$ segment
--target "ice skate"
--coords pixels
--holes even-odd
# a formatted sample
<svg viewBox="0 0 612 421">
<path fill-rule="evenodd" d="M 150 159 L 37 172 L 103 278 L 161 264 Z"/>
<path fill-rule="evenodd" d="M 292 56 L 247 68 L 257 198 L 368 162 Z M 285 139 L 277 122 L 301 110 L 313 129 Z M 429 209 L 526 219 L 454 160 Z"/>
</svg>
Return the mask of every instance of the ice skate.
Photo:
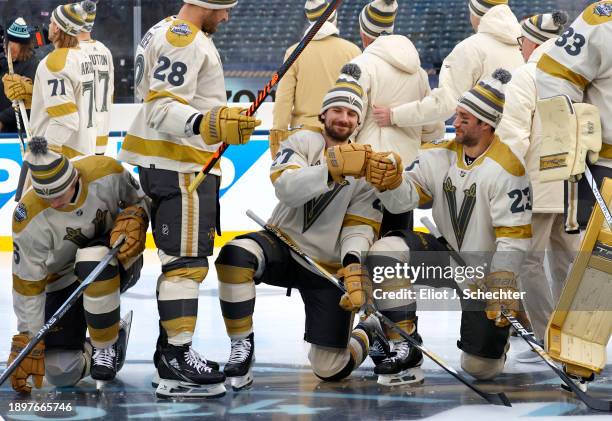
<svg viewBox="0 0 612 421">
<path fill-rule="evenodd" d="M 387 357 L 391 356 L 390 345 L 381 326 L 380 322 L 377 317 L 371 315 L 361 321 L 355 328 L 356 329 L 360 328 L 367 332 L 370 341 L 370 345 L 368 354 L 376 366 L 377 366 Z"/>
<path fill-rule="evenodd" d="M 421 366 L 423 362 L 423 357 L 421 351 L 414 347 L 407 341 L 394 343 L 393 350 L 393 356 L 385 358 L 381 363 L 376 366 L 374 371 L 378 376 L 378 383 L 385 386 L 412 385 L 423 383 L 424 379 L 424 375 Z M 418 340 L 419 344 L 423 342 L 419 334 L 415 332 L 411 336 Z"/>
<path fill-rule="evenodd" d="M 252 332 L 247 338 L 234 340 L 231 341 L 231 353 L 228 361 L 224 368 L 224 373 L 229 379 L 233 390 L 237 391 L 247 388 L 253 384 L 252 366 L 255 361 L 254 354 L 254 335 Z"/>
<path fill-rule="evenodd" d="M 204 363 L 204 359 L 192 348 L 190 344 L 180 346 L 168 345 L 160 352 L 157 370 L 159 377 L 159 382 L 156 391 L 156 396 L 160 398 L 187 397 L 219 397 L 224 395 L 226 391 L 224 384 L 225 378 L 223 374 Z"/>
<path fill-rule="evenodd" d="M 123 367 L 126 357 L 127 349 L 132 321 L 133 311 L 129 311 L 120 322 L 120 326 L 117 340 L 114 344 L 107 348 L 97 348 L 92 345 L 92 351 L 90 375 L 96 382 L 96 389 L 99 391 L 103 390 L 107 382 L 111 381 L 115 378 L 118 371 Z"/>
</svg>

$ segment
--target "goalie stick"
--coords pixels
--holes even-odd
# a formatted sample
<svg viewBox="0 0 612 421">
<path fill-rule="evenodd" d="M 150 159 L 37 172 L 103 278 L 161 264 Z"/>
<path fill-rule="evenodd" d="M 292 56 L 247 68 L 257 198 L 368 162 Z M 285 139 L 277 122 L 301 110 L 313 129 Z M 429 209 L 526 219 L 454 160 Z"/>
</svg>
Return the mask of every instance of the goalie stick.
<svg viewBox="0 0 612 421">
<path fill-rule="evenodd" d="M 502 310 L 502 315 L 512 326 L 516 331 L 530 346 L 551 368 L 563 381 L 589 408 L 600 411 L 612 412 L 612 402 L 592 397 L 581 390 L 563 370 L 557 367 L 556 363 L 552 358 L 540 345 L 537 341 L 533 333 L 524 328 L 520 322 L 506 310 Z M 452 252 L 456 254 L 460 260 L 456 260 L 460 265 L 465 265 L 465 261 L 461 257 L 451 246 L 428 217 L 424 217 L 420 220 L 430 232 Z M 591 174 L 587 167 L 588 174 Z"/>
<path fill-rule="evenodd" d="M 586 165 L 585 170 L 585 177 L 590 187 L 601 210 L 608 225 L 610 230 L 612 230 L 612 216 L 609 209 L 602 196 L 597 186 L 597 184 L 592 174 L 588 165 Z"/>
<path fill-rule="evenodd" d="M 483 391 L 471 383 L 450 366 L 438 356 L 426 348 L 413 338 L 401 329 L 392 321 L 376 309 L 373 304 L 365 304 L 366 312 L 371 313 L 391 329 L 427 356 L 443 369 L 469 388 L 488 402 L 494 405 L 501 405 L 510 407 L 511 403 L 504 393 L 491 394 Z M 284 236 L 280 230 L 268 224 L 260 218 L 251 210 L 247 210 L 246 215 L 290 248 L 296 254 L 312 267 L 323 277 L 332 283 L 344 293 L 346 292 L 344 285 L 337 278 L 306 254 L 296 245 Z"/>
<path fill-rule="evenodd" d="M 112 246 L 111 250 L 107 253 L 92 271 L 72 293 L 64 303 L 47 321 L 38 332 L 34 335 L 30 341 L 21 351 L 17 356 L 6 368 L 0 377 L 0 386 L 4 383 L 12 373 L 27 356 L 32 350 L 44 337 L 48 332 L 64 315 L 74 304 L 86 289 L 106 267 L 117 253 L 125 240 L 123 233 Z"/>
<path fill-rule="evenodd" d="M 266 98 L 271 92 L 273 87 L 279 82 L 330 16 L 339 6 L 342 0 L 332 0 L 326 9 L 313 25 L 294 50 L 268 82 L 246 112 L 246 116 L 253 116 Z M 229 146 L 223 142 L 197 175 L 193 182 L 188 187 L 188 192 L 193 193 L 203 181 L 207 175 L 212 169 L 216 163 L 220 160 L 221 156 Z"/>
</svg>

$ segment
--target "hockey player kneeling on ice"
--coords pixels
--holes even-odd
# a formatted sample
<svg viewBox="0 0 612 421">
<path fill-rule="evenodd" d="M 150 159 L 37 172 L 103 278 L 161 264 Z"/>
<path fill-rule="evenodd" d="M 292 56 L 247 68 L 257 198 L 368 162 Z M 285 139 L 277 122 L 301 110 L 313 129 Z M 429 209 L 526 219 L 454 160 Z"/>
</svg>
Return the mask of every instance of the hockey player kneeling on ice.
<svg viewBox="0 0 612 421">
<path fill-rule="evenodd" d="M 502 372 L 508 347 L 509 326 L 499 310 L 503 307 L 515 313 L 518 309 L 516 272 L 530 244 L 531 234 L 530 185 L 523 163 L 493 134 L 503 112 L 504 97 L 503 87 L 510 79 L 510 73 L 500 69 L 493 74 L 494 79 L 480 82 L 460 99 L 454 124 L 457 137 L 453 140 L 426 145 L 416 160 L 402 173 L 401 159 L 396 154 L 372 154 L 367 172 L 367 179 L 375 186 L 384 207 L 394 213 L 409 211 L 431 201 L 433 217 L 442 234 L 454 249 L 460 252 L 478 252 L 463 254 L 476 275 L 478 266 L 486 268 L 489 273 L 461 283 L 455 278 L 462 297 L 471 292 L 487 292 L 490 296 L 470 297 L 462 302 L 461 334 L 457 346 L 462 350 L 461 363 L 463 369 L 477 379 L 491 379 Z M 374 244 L 366 262 L 371 274 L 378 271 L 377 267 L 408 263 L 412 266 L 452 268 L 447 248 L 432 235 L 409 231 L 392 231 Z M 422 379 L 420 354 L 398 336 L 390 336 L 397 355 L 378 362 L 375 372 L 382 376 L 378 381 L 384 384 L 414 383 Z M 391 291 L 411 287 L 411 279 L 392 275 L 374 287 L 374 296 L 381 311 L 418 340 L 415 300 L 409 297 L 399 300 L 384 299 L 376 290 Z M 434 286 L 440 286 L 444 279 L 426 279 Z"/>
<path fill-rule="evenodd" d="M 376 238 L 382 217 L 373 188 L 364 179 L 367 160 L 371 153 L 370 145 L 358 145 L 347 142 L 362 119 L 362 90 L 353 75 L 341 74 L 339 79 L 324 98 L 320 118 L 325 127 L 322 131 L 298 130 L 282 143 L 271 168 L 271 177 L 279 202 L 268 222 L 280 230 L 308 255 L 343 278 L 348 293 L 343 296 L 334 285 L 309 269 L 293 256 L 287 246 L 265 231 L 257 232 L 237 237 L 223 247 L 216 261 L 221 309 L 231 344 L 231 355 L 223 370 L 236 391 L 253 383 L 251 368 L 254 361 L 254 338 L 252 317 L 254 310 L 256 284 L 263 283 L 300 291 L 305 306 L 306 324 L 304 339 L 312 345 L 308 356 L 314 373 L 322 380 L 333 381 L 347 377 L 366 358 L 374 324 L 372 318 L 356 327 L 351 333 L 354 312 L 363 305 L 365 298 L 362 282 L 366 274 L 360 261 L 361 253 L 367 251 Z"/>
<path fill-rule="evenodd" d="M 76 302 L 12 374 L 11 379 L 13 390 L 28 393 L 32 390 L 26 379 L 32 374 L 36 387 L 42 387 L 43 375 L 54 386 L 71 386 L 90 374 L 95 380 L 111 381 L 124 362 L 132 314 L 120 321 L 120 295 L 139 279 L 148 221 L 148 204 L 144 194 L 132 176 L 114 158 L 91 156 L 68 160 L 65 156 L 48 149 L 45 138 L 32 138 L 25 158 L 31 170 L 32 187 L 15 209 L 13 219 L 13 300 L 19 333 L 13 337 L 9 363 L 67 299 L 81 281 L 85 279 L 109 251 L 109 245 L 123 234 L 126 238 L 117 256 L 84 291 L 84 295 Z M 86 339 L 87 329 L 90 337 Z"/>
</svg>

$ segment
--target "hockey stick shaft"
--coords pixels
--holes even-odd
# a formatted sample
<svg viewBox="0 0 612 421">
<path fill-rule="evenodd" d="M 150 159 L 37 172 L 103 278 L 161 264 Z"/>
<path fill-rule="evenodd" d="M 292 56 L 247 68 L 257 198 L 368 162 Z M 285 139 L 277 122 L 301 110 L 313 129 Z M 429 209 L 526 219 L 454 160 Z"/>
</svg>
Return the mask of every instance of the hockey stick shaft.
<svg viewBox="0 0 612 421">
<path fill-rule="evenodd" d="M 587 181 L 591 188 L 597 202 L 599 206 L 610 229 L 612 229 L 612 215 L 599 190 L 596 181 L 593 176 L 588 165 L 585 168 L 585 176 Z"/>
<path fill-rule="evenodd" d="M 472 384 L 438 356 L 423 346 L 415 339 L 400 328 L 391 320 L 377 310 L 375 306 L 367 303 L 366 307 L 367 311 L 375 315 L 378 319 L 427 356 L 443 369 L 487 401 L 492 404 L 497 405 L 511 406 L 510 402 L 504 393 L 494 394 L 486 393 Z M 283 235 L 281 231 L 271 226 L 261 219 L 252 210 L 247 210 L 246 215 L 286 245 L 301 258 L 314 268 L 320 275 L 328 280 L 332 283 L 344 293 L 346 292 L 344 285 L 333 275 L 323 268 L 304 252 L 295 244 Z"/>
<path fill-rule="evenodd" d="M 453 249 L 444 236 L 440 233 L 438 229 L 428 217 L 423 217 L 420 219 L 423 224 L 438 241 L 444 245 L 447 249 L 452 258 L 460 265 L 465 267 L 468 266 L 464 259 L 462 257 L 457 251 Z"/>
<path fill-rule="evenodd" d="M 27 356 L 32 350 L 44 337 L 48 332 L 65 314 L 74 304 L 79 298 L 87 287 L 91 284 L 106 267 L 117 254 L 125 239 L 125 235 L 121 235 L 109 251 L 92 271 L 72 293 L 60 308 L 56 311 L 36 334 L 32 338 L 29 342 L 5 370 L 0 377 L 0 386 L 4 383 L 12 373 Z"/>
<path fill-rule="evenodd" d="M 502 314 L 510 323 L 516 331 L 545 362 L 563 381 L 589 408 L 600 411 L 612 412 L 612 402 L 605 400 L 594 398 L 582 391 L 564 371 L 558 367 L 553 359 L 537 342 L 533 334 L 527 331 L 517 319 L 506 310 L 502 310 Z"/>
<path fill-rule="evenodd" d="M 297 59 L 319 30 L 332 14 L 339 6 L 342 0 L 332 0 L 326 9 L 313 25 L 294 50 L 268 82 L 246 112 L 246 116 L 253 116 L 267 97 Z M 207 175 L 217 163 L 229 146 L 228 144 L 222 143 L 212 156 L 197 175 L 193 182 L 188 187 L 188 192 L 193 193 L 203 181 Z"/>
</svg>

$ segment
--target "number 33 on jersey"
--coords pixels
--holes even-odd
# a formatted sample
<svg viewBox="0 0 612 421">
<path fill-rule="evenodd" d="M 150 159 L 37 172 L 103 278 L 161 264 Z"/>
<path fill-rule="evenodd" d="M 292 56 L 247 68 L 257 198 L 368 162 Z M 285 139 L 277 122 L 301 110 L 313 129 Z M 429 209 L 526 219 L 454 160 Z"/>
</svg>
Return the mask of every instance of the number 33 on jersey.
<svg viewBox="0 0 612 421">
<path fill-rule="evenodd" d="M 31 124 L 34 136 L 42 136 L 46 138 L 50 146 L 61 147 L 61 152 L 69 158 L 81 155 L 91 155 L 95 153 L 96 137 L 96 116 L 94 68 L 88 56 L 80 48 L 58 48 L 48 55 L 38 64 L 33 90 L 33 99 L 31 117 Z"/>
</svg>

